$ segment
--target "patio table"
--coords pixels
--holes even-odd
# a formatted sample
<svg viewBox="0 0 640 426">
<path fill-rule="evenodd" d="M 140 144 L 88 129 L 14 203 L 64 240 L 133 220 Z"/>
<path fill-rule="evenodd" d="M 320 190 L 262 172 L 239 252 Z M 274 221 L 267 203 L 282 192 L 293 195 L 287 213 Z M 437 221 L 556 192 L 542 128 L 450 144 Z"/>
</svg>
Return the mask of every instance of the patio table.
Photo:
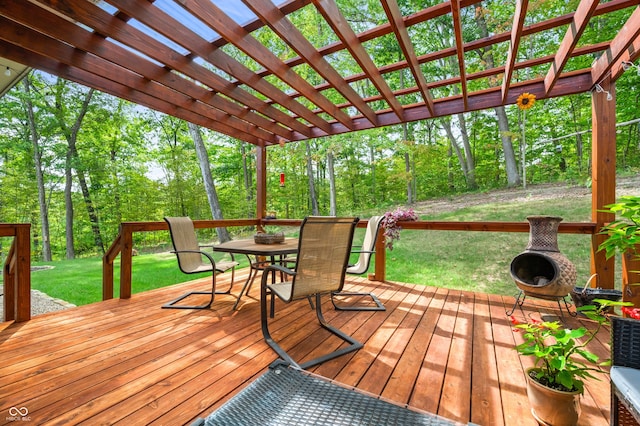
<svg viewBox="0 0 640 426">
<path fill-rule="evenodd" d="M 281 262 L 285 255 L 296 254 L 298 249 L 298 238 L 285 238 L 284 242 L 269 244 L 258 244 L 252 239 L 233 240 L 213 246 L 213 251 L 247 255 L 250 265 L 250 273 L 241 290 L 233 309 L 237 309 L 237 307 L 243 294 L 247 295 L 251 283 L 259 271 L 263 269 L 260 265 L 259 257 L 263 256 L 269 258 L 271 263 Z M 255 256 L 256 262 L 251 261 L 251 256 Z"/>
</svg>

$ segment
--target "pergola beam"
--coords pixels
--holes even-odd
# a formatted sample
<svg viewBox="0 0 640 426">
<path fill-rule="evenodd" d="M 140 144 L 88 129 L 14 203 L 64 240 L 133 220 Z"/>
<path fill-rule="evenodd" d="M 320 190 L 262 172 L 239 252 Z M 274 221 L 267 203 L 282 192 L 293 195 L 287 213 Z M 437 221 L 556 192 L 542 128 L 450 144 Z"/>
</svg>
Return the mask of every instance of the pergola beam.
<svg viewBox="0 0 640 426">
<path fill-rule="evenodd" d="M 422 72 L 418 61 L 404 21 L 396 0 L 382 0 L 382 4 L 395 34 L 398 42 L 408 64 L 417 86 L 423 98 L 425 105 L 433 116 L 434 111 L 434 106 L 432 97 L 428 89 L 426 80 Z"/>
<path fill-rule="evenodd" d="M 514 66 L 517 60 L 519 46 L 527 10 L 528 4 L 528 0 L 517 0 L 512 27 L 510 41 L 510 46 L 508 50 L 504 75 L 501 88 L 502 98 L 503 102 L 505 102 L 509 93 Z"/>
<path fill-rule="evenodd" d="M 377 124 L 376 114 L 362 98 L 327 61 L 304 36 L 270 0 L 242 0 L 245 5 L 273 30 L 283 42 L 287 43 L 291 48 L 339 93 L 343 96 L 373 124 Z"/>
<path fill-rule="evenodd" d="M 577 44 L 589 21 L 599 3 L 599 0 L 581 0 L 575 13 L 572 21 L 568 28 L 555 56 L 554 60 L 545 78 L 545 94 L 550 91 L 560 75 L 570 57 L 571 53 Z"/>
<path fill-rule="evenodd" d="M 632 46 L 640 34 L 640 7 L 637 7 L 631 15 L 625 24 L 611 42 L 609 48 L 593 63 L 591 73 L 594 84 L 598 83 L 606 78 L 607 74 L 615 64 L 619 62 L 629 47 Z M 637 48 L 635 54 L 637 55 Z"/>
<path fill-rule="evenodd" d="M 464 43 L 460 13 L 460 0 L 451 0 L 451 9 L 453 24 L 458 65 L 462 97 L 465 108 L 467 108 L 468 102 L 467 95 L 467 83 L 465 67 L 464 52 Z"/>
<path fill-rule="evenodd" d="M 339 109 L 323 95 L 315 90 L 309 83 L 296 73 L 242 27 L 211 2 L 204 2 L 197 0 L 181 0 L 180 5 L 208 25 L 228 41 L 296 90 L 339 122 L 349 128 L 353 127 L 352 119 L 343 111 Z"/>
<path fill-rule="evenodd" d="M 343 45 L 347 48 L 363 71 L 364 71 L 363 78 L 369 78 L 380 94 L 380 98 L 386 102 L 398 117 L 401 121 L 404 115 L 402 106 L 395 96 L 387 83 L 345 18 L 338 8 L 334 0 L 312 0 L 315 6 L 340 39 Z"/>
</svg>

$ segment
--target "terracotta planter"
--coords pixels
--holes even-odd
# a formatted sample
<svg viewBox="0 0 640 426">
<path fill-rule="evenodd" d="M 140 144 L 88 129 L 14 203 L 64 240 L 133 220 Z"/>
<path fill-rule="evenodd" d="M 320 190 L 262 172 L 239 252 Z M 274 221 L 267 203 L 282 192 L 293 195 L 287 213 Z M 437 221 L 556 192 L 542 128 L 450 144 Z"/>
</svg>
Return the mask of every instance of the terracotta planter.
<svg viewBox="0 0 640 426">
<path fill-rule="evenodd" d="M 581 395 L 579 391 L 571 392 L 565 392 L 553 389 L 536 382 L 529 374 L 532 369 L 526 370 L 527 382 L 527 393 L 531 408 L 531 412 L 534 417 L 541 425 L 558 426 L 576 426 L 581 410 L 580 401 Z"/>
</svg>

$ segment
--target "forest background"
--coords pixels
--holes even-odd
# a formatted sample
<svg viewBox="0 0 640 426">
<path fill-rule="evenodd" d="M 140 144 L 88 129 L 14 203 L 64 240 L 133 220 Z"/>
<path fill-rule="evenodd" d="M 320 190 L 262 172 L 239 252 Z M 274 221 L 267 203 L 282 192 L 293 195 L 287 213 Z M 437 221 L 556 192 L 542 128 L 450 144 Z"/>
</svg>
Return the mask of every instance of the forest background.
<svg viewBox="0 0 640 426">
<path fill-rule="evenodd" d="M 159 221 L 165 216 L 189 216 L 195 219 L 255 217 L 255 150 L 251 145 L 58 78 L 34 70 L 0 100 L 0 222 L 32 223 L 32 254 L 35 261 L 101 256 L 116 236 L 122 221 Z M 310 214 L 330 214 L 368 216 L 435 197 L 550 182 L 590 185 L 591 147 L 591 93 L 537 101 L 529 111 L 520 110 L 516 105 L 270 147 L 267 154 L 268 210 L 281 218 L 301 218 Z M 640 166 L 640 73 L 626 72 L 616 83 L 618 170 L 637 171 Z M 476 22 L 463 28 L 480 32 L 473 39 L 509 26 L 512 20 L 496 0 L 489 8 L 480 8 L 462 19 Z M 506 47 L 496 46 L 471 54 L 466 64 L 473 71 L 490 68 L 506 59 Z M 419 38 L 425 50 L 441 50 L 454 39 L 447 26 L 434 25 Z M 524 41 L 521 60 L 552 53 L 558 41 L 536 38 Z M 616 26 L 604 19 L 594 19 L 585 33 L 584 39 L 594 43 Z M 445 58 L 429 68 L 433 79 L 445 79 L 456 73 L 456 64 Z M 152 250 L 167 239 L 147 232 L 135 241 L 136 248 Z M 544 16 L 560 1 L 549 0 L 530 5 L 529 16 Z M 306 29 L 320 41 L 323 35 L 310 15 Z M 401 55 L 388 46 L 376 46 L 371 55 Z M 9 245 L 0 237 L 0 259 Z M 394 85 L 405 87 L 401 71 Z M 558 40 L 562 38 L 564 31 L 558 28 Z M 365 95 L 367 87 L 355 87 Z M 354 28 L 369 23 L 353 22 Z M 547 68 L 539 68 L 542 78 Z M 228 235 L 217 235 L 223 241 Z"/>
</svg>

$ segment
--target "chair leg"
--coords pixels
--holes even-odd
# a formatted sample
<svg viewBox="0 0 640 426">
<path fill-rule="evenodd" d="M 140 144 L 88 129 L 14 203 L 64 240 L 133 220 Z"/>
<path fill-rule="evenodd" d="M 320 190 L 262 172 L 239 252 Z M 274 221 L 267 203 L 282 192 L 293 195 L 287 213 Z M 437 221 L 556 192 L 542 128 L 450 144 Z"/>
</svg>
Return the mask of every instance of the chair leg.
<svg viewBox="0 0 640 426">
<path fill-rule="evenodd" d="M 340 292 L 336 293 L 331 293 L 331 301 L 333 305 L 336 310 L 345 311 L 386 311 L 385 307 L 375 294 L 371 293 L 345 292 Z M 336 304 L 335 296 L 345 296 L 370 297 L 375 305 L 376 306 L 340 306 Z"/>
<path fill-rule="evenodd" d="M 276 353 L 281 358 L 294 367 L 301 368 L 287 353 L 280 345 L 278 345 L 272 337 L 268 328 L 267 307 L 267 292 L 266 283 L 263 277 L 261 288 L 261 295 L 260 299 L 261 309 L 261 328 L 265 341 Z M 273 305 L 273 292 L 272 294 L 271 304 Z M 273 314 L 273 306 L 271 309 L 271 317 Z"/>
<path fill-rule="evenodd" d="M 209 292 L 205 291 L 192 291 L 181 296 L 163 305 L 162 304 L 162 308 L 167 309 L 171 308 L 172 309 L 208 309 L 212 305 L 214 297 L 214 293 Z M 202 294 L 211 295 L 210 299 L 208 303 L 203 305 L 175 305 L 180 301 L 194 294 Z"/>
<path fill-rule="evenodd" d="M 324 318 L 322 313 L 320 295 L 316 295 L 316 315 L 321 326 L 350 345 L 335 351 L 300 364 L 293 360 L 289 354 L 277 343 L 274 340 L 270 334 L 268 327 L 267 308 L 267 291 L 266 286 L 262 286 L 261 291 L 261 325 L 263 336 L 266 342 L 277 354 L 281 358 L 286 362 L 298 368 L 306 369 L 362 348 L 363 344 L 340 330 L 328 324 Z"/>
<path fill-rule="evenodd" d="M 212 304 L 216 293 L 215 288 L 216 284 L 215 275 L 215 270 L 212 274 L 212 289 L 210 292 L 206 291 L 193 291 L 186 293 L 175 299 L 161 306 L 164 309 L 208 309 Z M 210 298 L 207 304 L 201 305 L 179 305 L 175 304 L 194 294 L 203 294 L 210 295 Z"/>
<path fill-rule="evenodd" d="M 332 326 L 326 322 L 323 315 L 321 305 L 321 295 L 316 293 L 315 307 L 316 305 L 316 314 L 319 322 L 322 327 L 350 345 L 330 353 L 300 364 L 301 369 L 306 369 L 333 359 L 351 352 L 353 352 L 362 348 L 363 344 L 358 341 L 337 328 Z"/>
</svg>

